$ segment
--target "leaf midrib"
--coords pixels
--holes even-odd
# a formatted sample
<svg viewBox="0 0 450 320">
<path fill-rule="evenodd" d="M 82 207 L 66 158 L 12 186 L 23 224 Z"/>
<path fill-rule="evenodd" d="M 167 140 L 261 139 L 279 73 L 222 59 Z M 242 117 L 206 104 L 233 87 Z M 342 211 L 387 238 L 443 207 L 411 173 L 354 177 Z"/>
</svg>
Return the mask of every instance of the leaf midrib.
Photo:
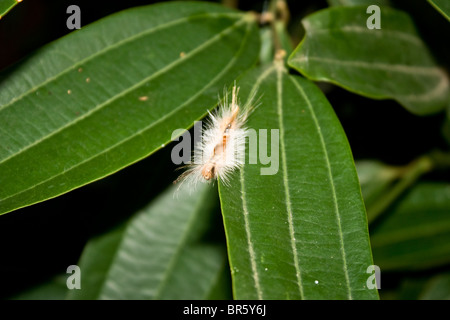
<svg viewBox="0 0 450 320">
<path fill-rule="evenodd" d="M 280 147 L 282 163 L 283 182 L 286 200 L 286 208 L 288 220 L 291 249 L 293 254 L 294 265 L 296 272 L 297 285 L 299 290 L 301 299 L 304 299 L 304 295 L 301 276 L 301 272 L 299 264 L 299 259 L 297 251 L 295 236 L 295 232 L 290 194 L 289 182 L 287 174 L 286 145 L 285 147 L 284 138 L 285 135 L 284 130 L 283 114 L 282 99 L 282 88 L 283 74 L 286 72 L 281 62 L 276 62 L 277 80 L 277 111 L 280 134 Z"/>
<path fill-rule="evenodd" d="M 380 30 L 373 30 L 366 27 L 362 27 L 358 25 L 347 25 L 343 27 L 339 28 L 334 28 L 312 29 L 308 29 L 310 23 L 307 23 L 305 27 L 310 35 L 322 34 L 327 33 L 331 31 L 346 33 L 346 32 L 353 33 L 364 33 L 369 34 L 373 36 L 385 37 L 387 35 L 408 41 L 409 42 L 422 47 L 424 46 L 422 39 L 415 35 L 403 31 L 393 30 L 388 29 L 384 28 Z"/>
<path fill-rule="evenodd" d="M 204 206 L 204 202 L 208 200 L 208 192 L 205 190 L 201 197 L 198 197 L 197 202 L 194 207 L 194 212 L 187 222 L 186 227 L 180 241 L 176 247 L 174 255 L 171 258 L 158 287 L 153 298 L 156 299 L 160 299 L 161 292 L 163 291 L 171 273 L 174 269 L 179 258 L 181 254 L 182 249 L 186 246 L 186 241 L 189 236 L 189 232 L 200 213 L 201 210 Z"/>
<path fill-rule="evenodd" d="M 369 63 L 365 61 L 351 60 L 341 60 L 335 59 L 316 56 L 300 56 L 299 58 L 295 58 L 291 60 L 292 62 L 303 63 L 309 60 L 314 60 L 325 63 L 330 64 L 336 64 L 358 68 L 377 70 L 410 74 L 415 75 L 431 76 L 440 78 L 443 74 L 441 69 L 439 67 L 429 66 L 419 66 L 399 64 L 392 64 L 376 62 Z"/>
<path fill-rule="evenodd" d="M 191 228 L 193 221 L 195 221 L 198 216 L 200 211 L 198 210 L 202 205 L 203 202 L 206 198 L 208 193 L 206 189 L 202 196 L 198 198 L 195 204 L 194 208 L 194 212 L 188 220 L 186 224 L 183 235 L 180 242 L 176 245 L 175 253 L 169 262 L 169 267 L 165 269 L 165 273 L 155 294 L 153 299 L 158 299 L 157 295 L 162 289 L 163 284 L 167 282 L 167 278 L 169 273 L 173 270 L 175 261 L 176 261 L 182 248 L 185 246 L 185 241 L 188 237 L 190 228 Z M 119 253 L 124 243 L 125 236 L 128 229 L 133 221 L 131 221 L 127 224 L 127 228 L 123 231 L 120 242 L 117 246 L 117 250 L 115 251 L 114 256 L 110 265 L 102 282 L 98 291 L 97 299 L 108 299 L 108 297 L 104 295 L 105 289 L 108 285 L 116 286 L 116 291 L 120 293 L 120 288 L 117 288 L 116 283 L 107 280 L 112 279 L 111 274 L 113 265 L 114 265 L 119 257 Z"/>
<path fill-rule="evenodd" d="M 256 264 L 256 257 L 254 251 L 253 244 L 251 239 L 251 235 L 250 224 L 248 218 L 249 213 L 247 206 L 245 186 L 244 179 L 244 165 L 240 172 L 240 182 L 241 186 L 240 190 L 241 194 L 244 223 L 245 233 L 246 231 L 247 243 L 248 249 L 254 284 L 258 299 L 261 300 L 263 299 L 263 294 L 260 283 L 259 274 Z M 249 93 L 248 97 L 254 97 L 259 86 L 262 81 L 273 72 L 274 68 L 272 67 L 266 70 L 256 81 Z M 230 265 L 232 268 L 232 262 L 230 258 Z"/>
<path fill-rule="evenodd" d="M 244 177 L 244 170 L 242 167 L 240 174 L 241 190 L 240 188 L 241 193 L 242 205 L 244 221 L 244 226 L 246 233 L 248 250 L 250 261 L 252 272 L 253 280 L 258 299 L 261 300 L 263 299 L 258 270 L 256 264 L 256 258 L 251 237 L 250 225 L 248 217 L 249 213 L 245 196 L 246 194 L 245 190 Z"/>
</svg>

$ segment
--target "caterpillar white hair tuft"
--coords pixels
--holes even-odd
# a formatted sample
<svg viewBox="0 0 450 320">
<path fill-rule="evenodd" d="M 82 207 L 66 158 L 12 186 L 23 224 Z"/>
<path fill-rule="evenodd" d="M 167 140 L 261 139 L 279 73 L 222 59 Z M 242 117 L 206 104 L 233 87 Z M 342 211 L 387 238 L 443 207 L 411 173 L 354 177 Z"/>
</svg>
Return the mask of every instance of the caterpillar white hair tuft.
<svg viewBox="0 0 450 320">
<path fill-rule="evenodd" d="M 239 88 L 234 84 L 231 94 L 231 103 L 229 103 L 228 92 L 224 89 L 224 96 L 222 101 L 219 100 L 219 105 L 217 109 L 211 113 L 206 121 L 206 126 L 203 130 L 202 139 L 196 144 L 193 157 L 191 164 L 187 165 L 187 170 L 178 177 L 173 183 L 182 183 L 186 182 L 194 188 L 197 183 L 202 182 L 210 183 L 218 178 L 226 185 L 229 185 L 230 174 L 235 170 L 241 167 L 245 161 L 245 150 L 247 131 L 245 125 L 248 118 L 251 113 L 257 106 L 253 105 L 253 102 L 256 90 L 242 107 L 238 98 Z"/>
</svg>

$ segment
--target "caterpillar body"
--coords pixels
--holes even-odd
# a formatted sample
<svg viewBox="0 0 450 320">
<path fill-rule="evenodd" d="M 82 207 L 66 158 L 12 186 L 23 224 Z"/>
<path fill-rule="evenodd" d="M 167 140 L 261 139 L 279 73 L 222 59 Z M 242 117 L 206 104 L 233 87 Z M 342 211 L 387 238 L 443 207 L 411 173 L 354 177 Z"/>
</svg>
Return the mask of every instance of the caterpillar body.
<svg viewBox="0 0 450 320">
<path fill-rule="evenodd" d="M 254 93 L 243 107 L 240 107 L 240 102 L 238 98 L 239 88 L 234 85 L 231 94 L 231 103 L 229 103 L 228 95 L 225 91 L 222 102 L 219 101 L 219 106 L 215 111 L 209 112 L 209 116 L 206 121 L 206 126 L 203 131 L 202 138 L 195 146 L 193 158 L 186 171 L 180 175 L 174 183 L 181 182 L 186 182 L 190 184 L 194 187 L 198 182 L 211 182 L 220 179 L 225 185 L 229 184 L 230 174 L 235 170 L 241 167 L 245 161 L 245 150 L 247 131 L 245 125 L 249 115 L 258 106 L 252 106 Z"/>
</svg>

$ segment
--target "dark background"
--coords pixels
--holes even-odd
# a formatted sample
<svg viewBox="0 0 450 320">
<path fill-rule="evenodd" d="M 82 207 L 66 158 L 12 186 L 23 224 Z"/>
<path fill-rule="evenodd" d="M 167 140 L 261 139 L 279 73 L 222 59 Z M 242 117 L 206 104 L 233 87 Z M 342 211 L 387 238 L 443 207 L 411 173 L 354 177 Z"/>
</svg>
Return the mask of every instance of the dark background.
<svg viewBox="0 0 450 320">
<path fill-rule="evenodd" d="M 98 181 L 54 199 L 0 216 L 0 298 L 7 298 L 35 285 L 46 281 L 55 275 L 65 273 L 68 266 L 77 263 L 84 246 L 89 238 L 104 231 L 124 220 L 147 203 L 175 179 L 177 175 L 170 159 L 170 146 L 146 159 L 102 180 Z M 449 146 L 442 137 L 441 128 L 445 117 L 443 113 L 425 117 L 419 117 L 411 114 L 395 102 L 390 100 L 376 101 L 353 94 L 334 86 L 321 84 L 347 134 L 355 159 L 378 159 L 389 164 L 400 165 L 408 163 L 417 157 L 436 148 L 447 150 Z M 132 7 L 150 4 L 158 1 L 131 0 L 125 1 L 73 1 L 61 0 L 55 1 L 33 0 L 20 3 L 0 21 L 0 71 L 30 54 L 36 49 L 71 32 L 66 26 L 67 6 L 74 4 L 80 6 L 82 26 L 119 11 Z M 448 42 L 450 24 L 424 0 L 409 1 L 405 0 L 391 1 L 395 7 L 411 14 L 419 31 L 438 63 L 449 69 L 450 46 Z M 327 6 L 326 1 L 298 1 L 288 1 L 291 17 L 289 30 L 295 43 L 301 39 L 303 32 L 300 21 L 305 15 Z M 261 11 L 263 0 L 241 1 L 238 9 Z M 450 180 L 449 172 L 442 174 L 430 174 L 423 179 Z M 396 276 L 389 276 L 382 279 L 383 288 L 396 285 Z M 219 221 L 217 229 L 223 232 Z"/>
</svg>

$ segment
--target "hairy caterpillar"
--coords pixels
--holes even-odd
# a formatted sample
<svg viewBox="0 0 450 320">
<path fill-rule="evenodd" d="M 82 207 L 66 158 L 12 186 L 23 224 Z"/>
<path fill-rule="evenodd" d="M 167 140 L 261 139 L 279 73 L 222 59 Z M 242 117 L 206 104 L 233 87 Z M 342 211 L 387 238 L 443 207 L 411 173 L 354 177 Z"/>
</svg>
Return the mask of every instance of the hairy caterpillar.
<svg viewBox="0 0 450 320">
<path fill-rule="evenodd" d="M 251 96 L 243 107 L 240 107 L 240 102 L 238 98 L 239 88 L 235 84 L 232 89 L 231 96 L 231 103 L 229 103 L 228 96 L 228 92 L 224 91 L 224 96 L 217 109 L 211 113 L 206 121 L 206 127 L 203 131 L 202 138 L 195 146 L 193 158 L 186 171 L 180 175 L 174 183 L 181 182 L 187 182 L 195 187 L 198 182 L 211 182 L 218 178 L 227 186 L 229 182 L 230 174 L 235 170 L 243 165 L 245 160 L 245 149 L 247 130 L 245 124 L 250 114 L 257 106 L 252 105 L 255 94 Z"/>
</svg>

